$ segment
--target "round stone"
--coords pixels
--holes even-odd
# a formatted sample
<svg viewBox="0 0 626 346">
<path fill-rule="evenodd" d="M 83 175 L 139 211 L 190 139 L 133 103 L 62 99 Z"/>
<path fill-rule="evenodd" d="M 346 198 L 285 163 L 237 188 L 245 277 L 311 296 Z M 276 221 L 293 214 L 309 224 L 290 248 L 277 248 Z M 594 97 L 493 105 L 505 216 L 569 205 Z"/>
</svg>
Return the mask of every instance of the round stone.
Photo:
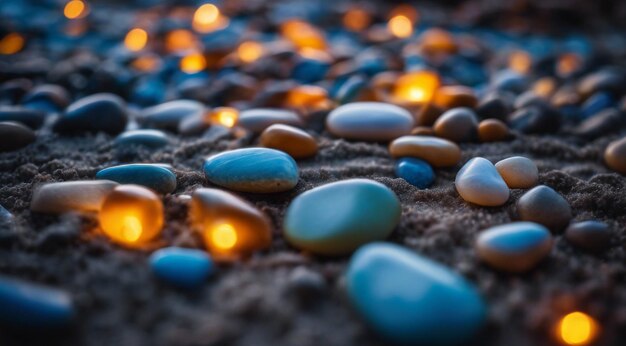
<svg viewBox="0 0 626 346">
<path fill-rule="evenodd" d="M 414 125 L 414 120 L 411 114 L 406 110 L 397 106 L 390 104 L 375 102 L 356 102 L 341 106 L 330 112 L 326 120 L 326 128 L 335 136 L 351 140 L 378 141 L 390 141 L 404 135 L 409 134 Z"/>
<path fill-rule="evenodd" d="M 433 127 L 436 135 L 450 140 L 456 142 L 467 142 L 475 139 L 477 135 L 478 120 L 474 112 L 468 108 L 455 108 L 447 111 L 438 118 Z"/>
<path fill-rule="evenodd" d="M 411 184 L 421 189 L 425 189 L 433 184 L 435 178 L 435 174 L 431 166 L 425 161 L 415 158 L 401 158 L 396 165 L 396 175 Z"/>
<path fill-rule="evenodd" d="M 519 109 L 509 116 L 509 126 L 513 129 L 528 134 L 533 134 L 552 133 L 558 131 L 561 125 L 561 114 L 557 111 L 547 106 L 539 106 L 535 105 Z"/>
<path fill-rule="evenodd" d="M 150 265 L 153 272 L 157 278 L 172 285 L 185 288 L 196 288 L 202 285 L 212 273 L 214 269 L 213 263 L 209 255 L 205 252 L 200 250 L 175 247 L 163 248 L 153 253 L 150 257 Z"/>
<path fill-rule="evenodd" d="M 484 324 L 486 317 L 486 306 L 473 285 L 449 268 L 405 248 L 389 243 L 371 243 L 360 248 L 351 258 L 346 275 L 347 293 L 356 310 L 377 333 L 394 344 L 411 345 L 462 345 L 469 344 L 471 339 Z"/>
<path fill-rule="evenodd" d="M 448 140 L 440 138 L 428 136 L 404 136 L 395 140 L 390 144 L 389 149 L 391 156 L 396 157 L 412 157 L 419 158 L 426 161 L 434 167 L 451 167 L 457 165 L 461 158 L 461 152 L 458 145 Z"/>
<path fill-rule="evenodd" d="M 622 112 L 616 109 L 612 108 L 600 112 L 597 114 L 583 121 L 572 130 L 575 135 L 583 137 L 587 139 L 595 139 L 620 130 L 624 123 Z"/>
<path fill-rule="evenodd" d="M 351 179 L 324 185 L 305 192 L 296 197 L 288 207 L 283 225 L 285 237 L 294 246 L 303 250 L 322 255 L 343 255 L 351 252 L 360 246 L 371 241 L 385 239 L 393 230 L 399 221 L 401 213 L 400 203 L 394 192 L 385 186 L 375 181 L 364 179 Z M 336 206 L 342 206 L 339 212 Z"/>
<path fill-rule="evenodd" d="M 438 106 L 445 109 L 457 108 L 460 107 L 474 108 L 478 105 L 478 100 L 472 88 L 456 85 L 458 86 L 442 86 L 436 91 L 433 102 Z"/>
<path fill-rule="evenodd" d="M 457 174 L 455 181 L 455 186 L 458 193 L 465 201 L 483 206 L 500 206 L 507 202 L 510 194 L 509 188 L 498 172 L 495 166 L 488 160 L 477 156 L 466 163 Z"/>
<path fill-rule="evenodd" d="M 540 185 L 526 192 L 517 202 L 517 211 L 518 215 L 521 220 L 535 222 L 543 225 L 554 231 L 561 231 L 568 225 L 572 217 L 572 212 L 569 203 L 559 194 L 551 188 L 544 185 Z"/>
<path fill-rule="evenodd" d="M 197 101 L 189 100 L 175 100 L 144 109 L 138 116 L 138 122 L 145 128 L 154 128 L 174 132 L 178 131 L 179 123 L 184 119 L 188 117 L 202 117 L 206 110 L 203 104 Z"/>
<path fill-rule="evenodd" d="M 481 142 L 491 142 L 504 141 L 509 137 L 510 133 L 508 126 L 502 121 L 497 119 L 485 119 L 478 124 L 478 137 Z"/>
<path fill-rule="evenodd" d="M 247 148 L 228 151 L 214 155 L 206 159 L 204 165 L 204 172 L 208 182 L 236 191 L 258 193 L 270 193 L 287 191 L 295 187 L 298 181 L 298 167 L 293 158 L 284 152 L 267 148 Z"/>
<path fill-rule="evenodd" d="M 29 91 L 23 98 L 20 103 L 26 107 L 26 108 L 40 110 L 46 112 L 57 112 L 66 108 L 70 102 L 70 96 L 67 90 L 59 85 L 49 84 L 44 84 L 36 87 Z"/>
<path fill-rule="evenodd" d="M 42 111 L 36 110 L 13 106 L 0 106 L 0 122 L 10 121 L 20 123 L 34 130 L 38 129 L 43 125 L 46 115 L 46 113 Z"/>
<path fill-rule="evenodd" d="M 509 187 L 513 189 L 524 189 L 534 187 L 538 182 L 538 169 L 533 161 L 525 157 L 519 156 L 515 156 L 500 161 L 495 164 L 496 168 Z"/>
<path fill-rule="evenodd" d="M 26 126 L 16 122 L 4 121 L 6 122 L 0 122 L 0 152 L 6 152 L 18 150 L 36 141 L 36 136 L 35 132 Z"/>
<path fill-rule="evenodd" d="M 626 136 L 624 138 L 611 142 L 607 147 L 604 153 L 604 159 L 608 167 L 613 170 L 621 174 L 626 175 Z"/>
<path fill-rule="evenodd" d="M 278 124 L 274 124 L 265 129 L 260 136 L 260 144 L 265 147 L 271 148 L 283 151 L 297 159 L 310 157 L 316 155 L 318 147 L 315 138 L 306 132 L 297 128 L 288 125 Z"/>
<path fill-rule="evenodd" d="M 489 228 L 480 233 L 477 239 L 475 246 L 478 257 L 486 263 L 495 268 L 502 271 L 518 273 L 527 271 L 535 267 L 537 263 L 546 257 L 549 253 L 552 247 L 552 237 L 549 231 L 543 226 L 533 222 L 514 222 L 507 224 L 501 225 Z"/>
<path fill-rule="evenodd" d="M 501 92 L 491 92 L 484 97 L 478 105 L 476 109 L 477 115 L 482 119 L 490 119 L 492 118 L 500 120 L 505 120 L 511 111 L 512 109 L 512 102 L 510 99 L 512 94 Z"/>
<path fill-rule="evenodd" d="M 33 194 L 30 206 L 31 210 L 37 212 L 59 214 L 72 211 L 85 212 L 98 212 L 107 195 L 119 184 L 115 182 L 106 180 L 96 180 L 92 181 L 79 181 L 48 183 L 37 188 Z"/>
<path fill-rule="evenodd" d="M 107 93 L 101 93 L 85 97 L 69 105 L 65 112 L 54 124 L 54 131 L 65 134 L 75 134 L 93 132 L 103 132 L 114 135 L 118 134 L 124 130 L 128 121 L 128 116 L 125 102 L 121 98 L 116 95 Z"/>
<path fill-rule="evenodd" d="M 609 248 L 611 237 L 611 231 L 608 225 L 603 222 L 592 220 L 579 222 L 569 225 L 565 232 L 565 237 L 569 242 L 578 247 L 593 252 L 601 252 Z"/>
<path fill-rule="evenodd" d="M 260 133 L 273 124 L 283 124 L 298 127 L 305 126 L 299 115 L 293 111 L 289 110 L 265 108 L 248 109 L 241 112 L 237 121 L 237 126 L 244 128 L 255 133 Z"/>
<path fill-rule="evenodd" d="M 128 164 L 110 167 L 101 170 L 96 174 L 96 178 L 114 181 L 121 184 L 135 184 L 144 186 L 160 193 L 166 194 L 174 191 L 176 187 L 176 175 L 167 166 L 159 164 Z"/>
<path fill-rule="evenodd" d="M 145 129 L 136 130 L 126 131 L 118 136 L 115 140 L 114 145 L 118 147 L 125 147 L 133 145 L 142 146 L 155 149 L 165 146 L 170 142 L 167 136 L 164 132 L 157 130 Z"/>
</svg>

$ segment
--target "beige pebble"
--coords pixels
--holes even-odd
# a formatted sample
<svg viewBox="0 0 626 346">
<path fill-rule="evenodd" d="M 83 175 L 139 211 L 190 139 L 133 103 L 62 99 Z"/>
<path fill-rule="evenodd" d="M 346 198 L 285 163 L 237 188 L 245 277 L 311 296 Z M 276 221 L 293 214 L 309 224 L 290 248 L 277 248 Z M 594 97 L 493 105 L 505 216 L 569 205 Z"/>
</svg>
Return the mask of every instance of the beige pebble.
<svg viewBox="0 0 626 346">
<path fill-rule="evenodd" d="M 318 147 L 315 138 L 303 130 L 288 125 L 278 124 L 274 124 L 264 130 L 260 137 L 260 144 L 265 147 L 271 148 L 283 151 L 296 159 L 314 156 L 317 152 Z"/>
<path fill-rule="evenodd" d="M 422 159 L 428 162 L 435 167 L 451 167 L 456 165 L 460 161 L 461 155 L 461 151 L 457 144 L 448 140 L 440 138 L 428 136 L 403 136 L 393 141 L 389 147 L 390 154 L 394 157 L 414 157 Z"/>
<path fill-rule="evenodd" d="M 496 119 L 487 119 L 482 121 L 478 125 L 478 137 L 481 142 L 491 142 L 504 141 L 509 137 L 510 133 L 508 126 L 500 120 Z"/>
<path fill-rule="evenodd" d="M 604 153 L 604 159 L 608 167 L 613 170 L 621 174 L 626 175 L 626 136 L 624 138 L 611 142 L 606 149 Z"/>
<path fill-rule="evenodd" d="M 483 206 L 499 206 L 507 202 L 510 194 L 509 188 L 498 172 L 495 167 L 489 160 L 477 156 L 466 163 L 457 174 L 455 181 L 456 190 L 463 199 L 468 202 Z"/>
<path fill-rule="evenodd" d="M 510 188 L 519 189 L 531 188 L 537 184 L 538 180 L 538 169 L 533 161 L 525 157 L 519 156 L 515 156 L 499 161 L 495 166 L 502 177 Z"/>
<path fill-rule="evenodd" d="M 60 214 L 72 211 L 85 212 L 98 212 L 106 197 L 119 183 L 107 180 L 94 180 L 92 181 L 77 181 L 49 183 L 41 186 L 34 192 L 30 206 L 31 210 L 36 212 Z"/>
<path fill-rule="evenodd" d="M 455 108 L 446 112 L 440 117 L 438 118 L 433 127 L 436 135 L 440 137 L 448 139 L 455 142 L 466 142 L 475 139 L 477 135 L 478 120 L 474 112 L 468 108 Z"/>
</svg>

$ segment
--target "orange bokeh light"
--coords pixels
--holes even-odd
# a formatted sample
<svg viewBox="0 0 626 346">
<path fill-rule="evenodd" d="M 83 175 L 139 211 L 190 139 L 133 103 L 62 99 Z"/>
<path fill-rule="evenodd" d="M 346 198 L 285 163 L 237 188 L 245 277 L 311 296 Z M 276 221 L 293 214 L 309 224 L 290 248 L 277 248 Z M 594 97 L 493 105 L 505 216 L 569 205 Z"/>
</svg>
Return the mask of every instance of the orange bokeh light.
<svg viewBox="0 0 626 346">
<path fill-rule="evenodd" d="M 245 63 L 250 63 L 255 61 L 262 56 L 264 51 L 263 47 L 260 43 L 251 41 L 247 41 L 240 44 L 237 50 L 238 59 Z"/>
<path fill-rule="evenodd" d="M 236 124 L 238 117 L 239 113 L 237 109 L 230 107 L 218 107 L 213 110 L 209 115 L 209 122 L 214 124 L 218 124 L 228 128 L 232 128 Z"/>
<path fill-rule="evenodd" d="M 518 73 L 523 74 L 527 74 L 531 70 L 532 64 L 532 58 L 529 53 L 519 50 L 520 51 L 515 51 L 509 55 L 508 65 L 510 69 Z"/>
<path fill-rule="evenodd" d="M 396 15 L 389 20 L 388 25 L 388 30 L 395 36 L 399 38 L 405 38 L 410 37 L 413 33 L 413 24 L 409 17 L 402 15 Z"/>
<path fill-rule="evenodd" d="M 215 247 L 221 250 L 229 250 L 233 248 L 236 244 L 238 239 L 236 231 L 233 226 L 227 223 L 221 223 L 214 226 L 207 230 L 207 241 L 211 243 Z"/>
<path fill-rule="evenodd" d="M 582 312 L 573 312 L 566 315 L 560 320 L 557 329 L 557 335 L 562 342 L 567 345 L 587 345 L 593 341 L 596 337 L 599 329 L 598 323 L 590 316 Z"/>
<path fill-rule="evenodd" d="M 23 49 L 25 42 L 23 36 L 17 33 L 10 33 L 2 38 L 0 41 L 0 54 L 9 55 L 17 53 Z"/>
<path fill-rule="evenodd" d="M 370 13 L 363 9 L 358 7 L 353 7 L 346 12 L 343 18 L 343 24 L 348 30 L 357 32 L 366 29 L 370 25 L 371 21 L 371 17 Z"/>
<path fill-rule="evenodd" d="M 201 71 L 206 68 L 207 64 L 206 58 L 200 53 L 195 52 L 187 55 L 182 58 L 180 62 L 180 69 L 184 72 L 190 74 L 196 73 Z"/>
<path fill-rule="evenodd" d="M 86 3 L 80 0 L 72 0 L 67 2 L 64 8 L 63 12 L 65 17 L 69 19 L 84 18 L 88 13 L 88 9 Z"/>
<path fill-rule="evenodd" d="M 213 4 L 204 4 L 199 7 L 194 13 L 192 22 L 192 26 L 195 31 L 202 33 L 207 33 L 223 28 L 228 25 L 229 21 L 226 17 L 221 14 L 219 8 Z"/>
<path fill-rule="evenodd" d="M 440 78 L 435 72 L 427 71 L 418 71 L 405 74 L 398 78 L 393 89 L 392 95 L 392 99 L 396 102 L 400 103 L 419 104 L 430 102 L 440 85 Z"/>
<path fill-rule="evenodd" d="M 148 41 L 148 33 L 144 30 L 140 28 L 134 28 L 128 32 L 124 39 L 124 43 L 127 49 L 131 51 L 138 51 L 144 48 Z"/>
<path fill-rule="evenodd" d="M 197 49 L 199 45 L 197 40 L 193 33 L 188 30 L 182 29 L 176 29 L 168 33 L 165 38 L 165 43 L 166 49 L 170 52 L 176 52 L 192 50 Z"/>
<path fill-rule="evenodd" d="M 320 50 L 324 50 L 326 47 L 326 41 L 324 35 L 319 29 L 304 21 L 295 19 L 284 22 L 281 26 L 281 34 L 295 46 L 300 49 L 309 48 Z"/>
</svg>

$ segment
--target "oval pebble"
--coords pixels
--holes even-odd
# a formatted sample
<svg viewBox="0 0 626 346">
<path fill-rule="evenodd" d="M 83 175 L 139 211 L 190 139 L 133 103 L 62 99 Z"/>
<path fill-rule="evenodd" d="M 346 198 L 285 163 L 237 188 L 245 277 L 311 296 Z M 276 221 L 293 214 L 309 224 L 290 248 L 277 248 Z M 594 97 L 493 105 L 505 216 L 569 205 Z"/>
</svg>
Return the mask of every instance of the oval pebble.
<svg viewBox="0 0 626 346">
<path fill-rule="evenodd" d="M 454 166 L 461 160 L 461 152 L 458 145 L 448 140 L 440 138 L 428 136 L 403 136 L 390 143 L 389 150 L 392 157 L 414 157 L 422 159 L 426 161 L 434 167 L 449 167 Z"/>
<path fill-rule="evenodd" d="M 501 225 L 489 228 L 480 233 L 477 239 L 475 246 L 478 257 L 491 266 L 502 271 L 517 273 L 528 271 L 548 255 L 552 247 L 552 237 L 549 231 L 542 225 L 532 222 L 514 222 L 507 224 Z"/>
<path fill-rule="evenodd" d="M 34 130 L 38 129 L 43 125 L 46 115 L 46 113 L 42 111 L 36 110 L 13 106 L 0 106 L 0 122 L 11 121 L 20 123 Z"/>
<path fill-rule="evenodd" d="M 20 103 L 26 107 L 26 108 L 40 110 L 46 112 L 57 112 L 67 107 L 70 102 L 70 96 L 68 91 L 64 88 L 58 85 L 52 84 L 43 84 L 31 89 L 23 98 Z"/>
<path fill-rule="evenodd" d="M 611 169 L 623 175 L 626 175 L 626 136 L 624 138 L 614 141 L 609 144 L 605 150 L 604 155 L 604 159 L 607 166 Z"/>
<path fill-rule="evenodd" d="M 500 120 L 496 119 L 485 119 L 478 124 L 478 137 L 481 142 L 489 142 L 504 141 L 509 137 L 510 133 L 508 126 Z"/>
<path fill-rule="evenodd" d="M 411 184 L 421 189 L 425 189 L 433 184 L 435 178 L 435 174 L 431 166 L 425 161 L 415 158 L 401 158 L 396 165 L 396 175 Z"/>
<path fill-rule="evenodd" d="M 101 170 L 96 174 L 96 178 L 114 181 L 121 184 L 135 184 L 144 186 L 163 194 L 172 193 L 176 188 L 176 175 L 164 165 L 156 164 L 125 164 L 106 168 Z"/>
<path fill-rule="evenodd" d="M 457 191 L 464 200 L 482 206 L 499 206 L 507 202 L 510 194 L 509 188 L 496 169 L 496 167 L 488 160 L 480 157 L 476 157 L 467 162 L 456 175 L 455 182 L 455 186 Z"/>
<path fill-rule="evenodd" d="M 393 230 L 399 221 L 401 212 L 400 203 L 394 192 L 384 185 L 374 181 L 365 179 L 350 179 L 320 186 L 299 195 L 292 201 L 287 210 L 283 226 L 285 237 L 293 246 L 316 254 L 327 255 L 342 255 L 352 252 L 361 245 L 371 241 L 385 239 Z M 342 206 L 339 212 L 336 206 Z"/>
<path fill-rule="evenodd" d="M 515 189 L 523 189 L 530 188 L 538 184 L 538 169 L 533 161 L 525 157 L 519 156 L 515 156 L 500 161 L 495 164 L 496 168 L 509 187 Z"/>
<path fill-rule="evenodd" d="M 544 185 L 540 185 L 530 190 L 520 197 L 517 203 L 517 211 L 518 215 L 521 220 L 535 222 L 543 225 L 553 231 L 561 231 L 568 225 L 572 217 L 572 212 L 569 203 L 559 194 L 551 188 Z"/>
<path fill-rule="evenodd" d="M 583 121 L 574 128 L 572 132 L 576 135 L 589 139 L 595 139 L 620 130 L 626 122 L 622 114 L 623 113 L 616 109 L 612 108 L 600 112 L 597 114 Z"/>
<path fill-rule="evenodd" d="M 356 102 L 341 106 L 331 111 L 326 120 L 326 127 L 330 133 L 338 137 L 353 140 L 376 141 L 390 141 L 401 136 L 409 134 L 415 122 L 412 116 L 407 110 L 391 104 L 376 102 Z"/>
<path fill-rule="evenodd" d="M 174 132 L 178 131 L 179 123 L 184 119 L 188 117 L 200 117 L 204 114 L 206 110 L 203 104 L 197 101 L 189 100 L 175 100 L 144 109 L 138 116 L 138 122 L 145 128 L 154 128 Z"/>
<path fill-rule="evenodd" d="M 445 109 L 457 108 L 460 107 L 474 108 L 478 105 L 478 100 L 472 88 L 456 85 L 454 86 L 442 86 L 435 93 L 433 102 L 438 106 Z"/>
<path fill-rule="evenodd" d="M 510 115 L 508 121 L 510 128 L 526 134 L 539 134 L 550 133 L 558 131 L 561 125 L 561 114 L 557 111 L 547 106 L 538 106 L 534 105 L 528 107 L 522 108 L 518 110 Z"/>
<path fill-rule="evenodd" d="M 93 181 L 79 181 L 48 183 L 39 187 L 33 194 L 30 205 L 31 210 L 37 212 L 58 214 L 72 211 L 93 212 L 99 211 L 106 196 L 119 184 L 115 182 L 106 180 L 95 180 Z"/>
<path fill-rule="evenodd" d="M 167 247 L 154 252 L 150 257 L 150 265 L 152 270 L 156 277 L 172 285 L 185 288 L 196 288 L 203 284 L 211 274 L 213 270 L 213 263 L 209 255 L 204 251 L 193 249 L 174 247 Z"/>
<path fill-rule="evenodd" d="M 115 140 L 114 144 L 118 147 L 123 147 L 131 145 L 138 145 L 150 148 L 159 148 L 164 146 L 168 144 L 169 140 L 167 136 L 164 132 L 157 130 L 145 129 L 136 130 L 126 131 L 118 136 Z"/>
<path fill-rule="evenodd" d="M 443 265 L 395 244 L 383 243 L 371 243 L 360 248 L 350 260 L 346 275 L 347 290 L 349 298 L 359 313 L 377 333 L 393 343 L 407 345 L 469 345 L 471 339 L 484 324 L 486 317 L 486 306 L 475 287 L 461 276 Z"/>
<path fill-rule="evenodd" d="M 15 122 L 6 121 L 4 122 L 0 122 L 0 152 L 6 152 L 18 150 L 36 141 L 36 136 L 35 132 L 23 124 Z"/>
<path fill-rule="evenodd" d="M 295 187 L 298 181 L 298 167 L 293 158 L 284 152 L 267 148 L 244 148 L 223 152 L 212 156 L 206 159 L 204 165 L 204 172 L 208 182 L 236 191 L 258 193 L 270 193 L 287 191 Z"/>
<path fill-rule="evenodd" d="M 116 95 L 107 93 L 101 93 L 88 96 L 78 100 L 68 106 L 63 115 L 58 118 L 53 127 L 54 131 L 65 134 L 73 134 L 93 132 L 104 132 L 113 135 L 118 134 L 124 130 L 128 121 L 128 116 L 125 102 L 121 98 Z"/>
<path fill-rule="evenodd" d="M 274 124 L 264 130 L 260 137 L 260 144 L 265 147 L 271 148 L 283 151 L 296 159 L 314 156 L 317 152 L 318 147 L 315 139 L 311 135 L 304 131 L 288 125 L 278 124 Z"/>
<path fill-rule="evenodd" d="M 273 124 L 283 124 L 298 127 L 305 126 L 299 115 L 293 111 L 289 110 L 265 108 L 248 109 L 241 112 L 237 121 L 236 125 L 255 133 L 260 133 Z"/>
<path fill-rule="evenodd" d="M 456 142 L 465 142 L 473 140 L 477 137 L 478 120 L 474 112 L 468 108 L 455 108 L 447 111 L 438 118 L 433 127 L 436 135 L 443 138 Z"/>
<path fill-rule="evenodd" d="M 593 252 L 602 252 L 609 248 L 610 245 L 611 233 L 609 226 L 603 222 L 592 220 L 584 221 L 571 224 L 565 231 L 565 237 L 569 242 L 578 247 Z"/>
</svg>

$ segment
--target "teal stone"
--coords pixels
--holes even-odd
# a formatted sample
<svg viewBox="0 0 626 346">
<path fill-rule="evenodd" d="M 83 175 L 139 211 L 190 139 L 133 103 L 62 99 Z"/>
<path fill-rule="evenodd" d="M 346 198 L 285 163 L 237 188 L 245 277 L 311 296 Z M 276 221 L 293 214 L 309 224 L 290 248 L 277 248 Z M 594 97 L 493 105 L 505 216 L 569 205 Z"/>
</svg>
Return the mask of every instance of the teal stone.
<svg viewBox="0 0 626 346">
<path fill-rule="evenodd" d="M 346 276 L 347 293 L 355 308 L 369 325 L 384 338 L 394 343 L 412 345 L 472 345 L 471 339 L 484 323 L 486 315 L 486 306 L 474 286 L 449 268 L 398 245 L 378 242 L 366 245 L 357 250 L 350 260 Z"/>
<path fill-rule="evenodd" d="M 169 165 L 159 164 L 127 164 L 125 165 L 115 166 L 103 169 L 96 174 L 96 178 L 101 179 L 110 180 L 122 184 L 135 184 L 144 186 L 163 194 L 172 193 L 176 188 L 176 177 Z"/>
<path fill-rule="evenodd" d="M 293 158 L 284 152 L 267 148 L 248 148 L 233 150 L 214 155 L 206 159 L 204 165 L 204 172 L 208 182 L 236 191 L 256 193 L 270 193 L 287 191 L 295 187 L 298 181 L 298 167 Z"/>
<path fill-rule="evenodd" d="M 135 130 L 127 131 L 121 134 L 116 138 L 114 143 L 116 147 L 121 147 L 133 145 L 138 145 L 154 149 L 162 147 L 168 144 L 169 140 L 167 136 L 164 132 L 157 130 L 144 129 L 142 130 Z"/>
<path fill-rule="evenodd" d="M 193 249 L 174 247 L 167 247 L 159 250 L 153 253 L 150 258 L 150 263 L 153 273 L 160 279 L 175 286 L 186 288 L 195 288 L 203 284 L 212 273 L 214 269 L 213 263 L 209 255 L 204 251 Z"/>
<path fill-rule="evenodd" d="M 414 125 L 414 118 L 407 110 L 392 104 L 377 102 L 355 102 L 341 106 L 330 112 L 326 120 L 326 128 L 334 135 L 338 137 L 352 140 L 375 141 L 390 141 L 404 135 L 409 134 Z"/>
<path fill-rule="evenodd" d="M 368 179 L 350 179 L 321 186 L 303 193 L 294 199 L 287 210 L 284 222 L 284 234 L 288 241 L 295 247 L 321 255 L 341 255 L 349 253 L 366 243 L 377 240 L 382 240 L 389 236 L 400 220 L 401 210 L 399 201 L 395 193 L 383 184 Z"/>
<path fill-rule="evenodd" d="M 71 322 L 75 314 L 74 307 L 70 295 L 65 291 L 38 285 L 11 278 L 0 276 L 0 324 L 20 328 L 43 328 L 47 329 L 65 327 Z"/>
</svg>

